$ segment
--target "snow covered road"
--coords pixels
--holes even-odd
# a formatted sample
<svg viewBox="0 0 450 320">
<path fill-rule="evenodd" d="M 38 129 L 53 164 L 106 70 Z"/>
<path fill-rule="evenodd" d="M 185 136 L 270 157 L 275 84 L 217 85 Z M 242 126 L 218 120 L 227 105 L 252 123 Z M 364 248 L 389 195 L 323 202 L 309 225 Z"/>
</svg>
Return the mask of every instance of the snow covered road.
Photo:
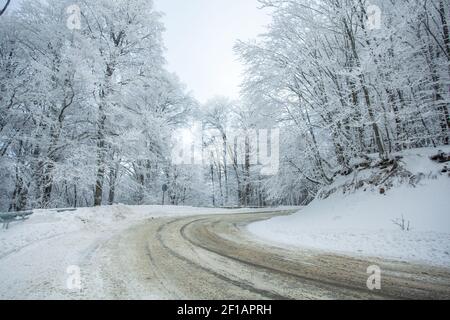
<svg viewBox="0 0 450 320">
<path fill-rule="evenodd" d="M 450 270 L 442 268 L 407 264 L 399 262 L 365 258 L 355 258 L 296 248 L 279 248 L 257 242 L 246 230 L 246 225 L 252 222 L 266 219 L 283 213 L 263 213 L 211 215 L 151 218 L 113 232 L 109 228 L 103 231 L 92 228 L 43 239 L 0 256 L 0 299 L 47 299 L 51 298 L 62 299 L 365 299 L 394 298 L 450 298 Z M 379 292 L 367 290 L 367 268 L 372 265 L 379 265 L 382 271 L 382 288 Z M 63 266 L 76 265 L 80 267 L 82 290 L 76 291 L 68 290 L 66 284 L 68 275 Z"/>
</svg>

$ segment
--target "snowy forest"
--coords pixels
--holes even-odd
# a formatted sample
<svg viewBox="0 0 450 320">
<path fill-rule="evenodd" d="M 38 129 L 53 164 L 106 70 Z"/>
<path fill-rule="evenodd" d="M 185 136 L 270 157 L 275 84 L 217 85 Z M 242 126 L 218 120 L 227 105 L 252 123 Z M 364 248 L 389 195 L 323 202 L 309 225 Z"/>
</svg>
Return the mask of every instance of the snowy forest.
<svg viewBox="0 0 450 320">
<path fill-rule="evenodd" d="M 203 104 L 197 101 L 178 77 L 166 68 L 163 25 L 160 14 L 148 0 L 80 0 L 75 7 L 72 0 L 24 0 L 18 9 L 7 14 L 0 9 L 0 211 L 18 211 L 34 208 L 88 207 L 121 203 L 132 205 L 161 204 L 163 196 L 162 186 L 167 186 L 165 204 L 203 206 L 248 206 L 297 205 L 309 203 L 324 186 L 331 185 L 340 175 L 347 175 L 368 159 L 376 159 L 380 165 L 393 160 L 396 153 L 407 149 L 448 145 L 450 134 L 450 2 L 441 0 L 259 0 L 262 9 L 271 10 L 272 22 L 256 40 L 236 42 L 234 51 L 246 68 L 240 100 L 219 96 Z M 208 159 L 202 164 L 179 164 L 173 161 L 174 136 L 182 130 L 188 130 L 198 122 L 206 134 L 201 139 L 201 146 L 208 150 Z M 271 141 L 272 151 L 279 150 L 279 168 L 275 174 L 265 175 L 258 163 L 250 160 L 253 151 L 248 142 L 256 130 L 279 130 L 279 141 Z M 238 161 L 238 149 L 230 147 L 233 131 L 244 135 L 243 161 Z M 210 137 L 211 129 L 219 133 Z"/>
</svg>

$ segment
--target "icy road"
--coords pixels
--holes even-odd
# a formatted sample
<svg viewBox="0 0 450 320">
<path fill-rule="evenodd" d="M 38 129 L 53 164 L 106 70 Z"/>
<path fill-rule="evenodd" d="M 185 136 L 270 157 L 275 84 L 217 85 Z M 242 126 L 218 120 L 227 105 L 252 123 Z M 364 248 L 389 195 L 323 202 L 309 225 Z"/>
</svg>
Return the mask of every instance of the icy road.
<svg viewBox="0 0 450 320">
<path fill-rule="evenodd" d="M 55 236 L 10 252 L 0 257 L 0 271 L 10 270 L 15 276 L 0 276 L 0 298 L 14 299 L 18 298 L 59 299 L 399 299 L 450 299 L 450 270 L 401 262 L 343 256 L 298 248 L 281 248 L 257 241 L 246 230 L 247 224 L 285 213 L 258 213 L 223 215 L 207 215 L 187 217 L 153 218 L 117 232 L 98 232 L 95 241 L 91 240 L 95 230 Z M 74 258 L 81 271 L 82 290 L 67 290 L 64 277 L 58 269 L 65 262 L 73 264 Z M 378 265 L 382 269 L 381 290 L 370 291 L 367 287 L 367 267 Z"/>
</svg>

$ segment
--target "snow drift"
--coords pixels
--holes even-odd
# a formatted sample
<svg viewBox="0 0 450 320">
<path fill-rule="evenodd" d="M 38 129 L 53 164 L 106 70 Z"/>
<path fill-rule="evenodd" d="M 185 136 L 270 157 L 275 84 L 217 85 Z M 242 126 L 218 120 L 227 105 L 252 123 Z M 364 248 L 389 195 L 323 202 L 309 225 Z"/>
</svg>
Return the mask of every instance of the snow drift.
<svg viewBox="0 0 450 320">
<path fill-rule="evenodd" d="M 274 242 L 280 245 L 292 245 L 350 254 L 388 258 L 450 267 L 450 177 L 446 164 L 432 161 L 430 157 L 436 154 L 438 149 L 428 149 L 410 150 L 397 155 L 397 165 L 386 166 L 383 170 L 379 168 L 364 167 L 345 177 L 339 177 L 333 185 L 323 190 L 315 201 L 296 214 L 253 224 L 248 227 L 251 232 L 266 241 Z M 450 148 L 445 148 L 443 152 L 449 152 Z"/>
</svg>

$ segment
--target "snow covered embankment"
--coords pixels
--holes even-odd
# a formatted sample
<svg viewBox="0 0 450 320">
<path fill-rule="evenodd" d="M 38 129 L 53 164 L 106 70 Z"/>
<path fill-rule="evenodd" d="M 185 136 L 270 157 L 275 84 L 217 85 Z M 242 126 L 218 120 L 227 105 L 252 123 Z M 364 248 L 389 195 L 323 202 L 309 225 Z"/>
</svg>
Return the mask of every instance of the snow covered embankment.
<svg viewBox="0 0 450 320">
<path fill-rule="evenodd" d="M 346 254 L 378 257 L 450 267 L 450 174 L 443 168 L 450 163 L 438 163 L 430 160 L 431 156 L 437 154 L 438 149 L 416 149 L 401 153 L 400 174 L 384 181 L 379 185 L 367 184 L 373 177 L 374 169 L 369 168 L 345 177 L 341 177 L 325 192 L 326 196 L 317 199 L 307 207 L 292 216 L 280 217 L 250 225 L 248 230 L 263 240 L 283 245 L 292 245 Z M 443 152 L 450 152 L 450 148 L 444 148 Z M 350 185 L 358 187 L 349 190 Z M 404 175 L 405 171 L 414 175 Z M 406 230 L 402 230 L 402 224 Z"/>
</svg>

